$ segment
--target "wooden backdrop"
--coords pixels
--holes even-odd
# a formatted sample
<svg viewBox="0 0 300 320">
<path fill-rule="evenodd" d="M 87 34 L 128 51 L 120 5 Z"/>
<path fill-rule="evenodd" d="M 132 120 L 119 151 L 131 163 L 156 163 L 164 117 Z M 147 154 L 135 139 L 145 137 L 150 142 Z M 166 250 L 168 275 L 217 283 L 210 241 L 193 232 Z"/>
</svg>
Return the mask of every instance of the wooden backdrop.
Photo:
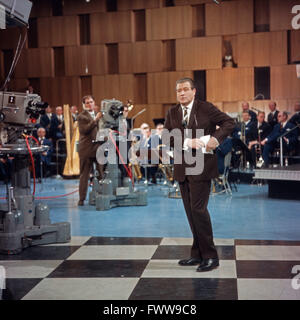
<svg viewBox="0 0 300 320">
<path fill-rule="evenodd" d="M 0 32 L 0 79 L 2 83 L 9 67 L 21 31 L 28 33 L 28 39 L 8 89 L 19 91 L 25 91 L 29 83 L 33 85 L 35 91 L 53 106 L 68 104 L 81 106 L 81 96 L 92 92 L 99 106 L 102 99 L 116 98 L 125 102 L 130 98 L 135 106 L 131 112 L 131 116 L 146 107 L 146 112 L 135 121 L 137 126 L 146 121 L 153 127 L 153 118 L 163 118 L 167 109 L 177 101 L 174 88 L 176 79 L 183 76 L 193 77 L 199 71 L 205 71 L 205 88 L 206 98 L 224 111 L 233 112 L 240 111 L 242 101 L 249 101 L 252 106 L 268 111 L 268 102 L 275 99 L 280 109 L 293 111 L 293 103 L 300 100 L 300 79 L 297 79 L 295 63 L 300 62 L 300 30 L 293 30 L 291 24 L 292 17 L 291 8 L 300 1 L 286 0 L 240 0 L 224 1 L 219 5 L 209 0 L 176 0 L 172 1 L 160 0 L 96 0 L 88 3 L 81 0 L 64 0 L 62 7 L 53 7 L 53 0 L 35 0 L 33 5 L 29 30 L 11 28 Z M 269 100 L 253 101 L 256 92 L 256 68 L 269 67 Z M 234 60 L 234 68 L 224 67 L 224 57 L 230 51 Z"/>
</svg>

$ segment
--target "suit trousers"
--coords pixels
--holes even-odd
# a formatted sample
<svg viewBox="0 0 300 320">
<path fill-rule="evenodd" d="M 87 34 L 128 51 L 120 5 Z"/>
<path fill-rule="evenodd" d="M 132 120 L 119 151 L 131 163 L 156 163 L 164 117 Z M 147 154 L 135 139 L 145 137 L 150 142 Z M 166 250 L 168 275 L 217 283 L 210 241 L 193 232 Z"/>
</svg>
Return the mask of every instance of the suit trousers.
<svg viewBox="0 0 300 320">
<path fill-rule="evenodd" d="M 192 176 L 187 176 L 183 182 L 179 183 L 184 206 L 193 236 L 193 244 L 191 250 L 191 257 L 194 258 L 206 259 L 213 258 L 219 258 L 214 244 L 212 227 L 209 213 L 207 209 L 211 185 L 211 181 L 201 181 L 197 180 Z"/>
<path fill-rule="evenodd" d="M 96 167 L 99 173 L 99 175 L 98 179 L 100 180 L 103 176 L 102 167 L 97 163 L 95 158 L 86 157 L 84 158 L 80 158 L 80 171 L 79 192 L 79 199 L 83 202 L 86 198 L 90 176 L 91 171 L 92 172 L 93 165 L 94 161 L 96 163 Z"/>
</svg>

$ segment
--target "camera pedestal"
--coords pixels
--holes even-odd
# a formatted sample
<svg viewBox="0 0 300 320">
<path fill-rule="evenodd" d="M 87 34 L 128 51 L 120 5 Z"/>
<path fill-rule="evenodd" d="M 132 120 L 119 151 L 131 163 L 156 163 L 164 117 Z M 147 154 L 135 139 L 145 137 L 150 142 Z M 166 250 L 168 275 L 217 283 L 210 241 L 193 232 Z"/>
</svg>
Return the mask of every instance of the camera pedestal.
<svg viewBox="0 0 300 320">
<path fill-rule="evenodd" d="M 35 245 L 47 244 L 61 242 L 66 242 L 70 241 L 70 223 L 64 222 L 51 224 L 49 215 L 50 211 L 48 205 L 40 203 L 36 204 L 34 197 L 31 193 L 30 185 L 31 181 L 29 167 L 29 156 L 27 148 L 24 142 L 24 146 L 20 144 L 16 145 L 6 146 L 0 149 L 0 154 L 9 154 L 14 157 L 11 184 L 9 191 L 8 203 L 0 204 L 0 252 L 6 254 L 15 254 L 19 253 L 25 248 Z M 31 148 L 33 153 L 37 153 L 45 151 L 45 146 Z"/>
<path fill-rule="evenodd" d="M 117 164 L 107 164 L 105 172 L 105 178 L 99 181 L 97 178 L 94 178 L 92 191 L 89 194 L 89 205 L 95 205 L 97 211 L 101 211 L 108 210 L 114 207 L 121 206 L 147 206 L 147 191 L 135 191 L 132 185 L 131 179 L 128 177 L 121 178 L 121 173 L 119 168 Z"/>
</svg>

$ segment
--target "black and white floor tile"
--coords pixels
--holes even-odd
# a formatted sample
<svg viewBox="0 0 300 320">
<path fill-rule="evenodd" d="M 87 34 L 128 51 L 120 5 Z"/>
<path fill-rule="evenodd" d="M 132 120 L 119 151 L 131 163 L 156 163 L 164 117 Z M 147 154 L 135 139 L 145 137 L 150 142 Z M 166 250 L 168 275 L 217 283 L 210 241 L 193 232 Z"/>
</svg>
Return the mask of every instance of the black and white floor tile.
<svg viewBox="0 0 300 320">
<path fill-rule="evenodd" d="M 7 256 L 0 254 L 0 266 L 4 267 L 6 279 L 6 288 L 2 293 L 2 299 L 11 300 L 124 300 L 194 300 L 198 299 L 231 300 L 265 300 L 300 299 L 300 289 L 296 278 L 300 268 L 300 242 L 294 241 L 280 241 L 215 239 L 220 261 L 220 267 L 210 272 L 202 273 L 196 272 L 196 266 L 190 267 L 180 267 L 177 260 L 189 257 L 189 251 L 192 240 L 185 238 L 121 238 L 87 237 L 73 237 L 70 243 L 31 247 L 24 250 L 18 255 Z"/>
</svg>

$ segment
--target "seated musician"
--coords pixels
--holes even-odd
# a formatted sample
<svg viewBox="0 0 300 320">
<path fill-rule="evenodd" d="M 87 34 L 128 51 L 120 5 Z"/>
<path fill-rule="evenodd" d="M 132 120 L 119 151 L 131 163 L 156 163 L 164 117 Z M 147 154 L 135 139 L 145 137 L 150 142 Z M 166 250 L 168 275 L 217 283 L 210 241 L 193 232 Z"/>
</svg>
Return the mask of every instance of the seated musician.
<svg viewBox="0 0 300 320">
<path fill-rule="evenodd" d="M 242 105 L 242 113 L 247 112 L 248 112 L 250 116 L 250 120 L 253 122 L 254 122 L 258 121 L 256 119 L 258 118 L 256 118 L 257 116 L 255 112 L 251 110 L 250 111 L 249 103 L 247 102 L 243 102 Z"/>
<path fill-rule="evenodd" d="M 272 131 L 261 143 L 264 147 L 262 155 L 264 162 L 264 166 L 268 167 L 270 162 L 270 153 L 274 151 L 274 149 L 279 147 L 279 141 L 276 140 L 282 135 L 290 131 L 292 131 L 283 137 L 283 151 L 284 153 L 292 151 L 296 148 L 297 140 L 297 130 L 291 130 L 295 127 L 292 123 L 288 122 L 288 113 L 284 111 L 285 112 L 279 112 L 278 117 L 279 124 L 275 125 Z"/>
<path fill-rule="evenodd" d="M 291 123 L 295 125 L 300 124 L 300 102 L 299 102 L 294 105 L 294 109 L 295 113 L 294 114 L 289 121 Z"/>
<path fill-rule="evenodd" d="M 278 125 L 278 115 L 279 111 L 276 108 L 276 103 L 275 101 L 271 101 L 269 104 L 269 108 L 270 112 L 268 115 L 267 120 L 268 124 L 271 126 L 272 130 L 277 123 Z"/>
<path fill-rule="evenodd" d="M 250 140 L 248 147 L 251 152 L 252 158 L 253 163 L 257 163 L 258 157 L 263 155 L 262 154 L 263 146 L 261 145 L 261 141 L 262 141 L 271 133 L 272 129 L 271 125 L 266 122 L 265 119 L 265 112 L 261 111 L 259 111 L 257 117 L 257 129 L 252 131 L 252 136 L 249 138 Z"/>
<path fill-rule="evenodd" d="M 251 153 L 248 147 L 248 145 L 256 130 L 256 122 L 251 121 L 249 112 L 247 111 L 243 111 L 242 116 L 242 122 L 238 123 L 232 134 L 233 139 L 232 144 L 233 142 L 233 148 L 242 150 L 243 154 L 244 154 L 245 158 L 250 164 L 252 167 L 254 164 L 252 158 Z"/>
</svg>

